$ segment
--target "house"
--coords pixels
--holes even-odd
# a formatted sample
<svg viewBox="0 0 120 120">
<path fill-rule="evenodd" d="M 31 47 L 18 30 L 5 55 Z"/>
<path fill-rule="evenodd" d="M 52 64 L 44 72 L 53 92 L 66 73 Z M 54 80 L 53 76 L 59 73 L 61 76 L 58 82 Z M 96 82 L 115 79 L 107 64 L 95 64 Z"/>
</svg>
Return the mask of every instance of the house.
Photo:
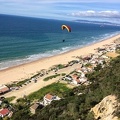
<svg viewBox="0 0 120 120">
<path fill-rule="evenodd" d="M 7 108 L 4 108 L 0 109 L 0 117 L 2 117 L 2 118 L 8 115 L 10 112 Z"/>
<path fill-rule="evenodd" d="M 80 80 L 79 80 L 77 75 L 73 75 L 72 77 L 73 81 L 74 84 L 78 85 L 80 82 Z"/>
<path fill-rule="evenodd" d="M 96 64 L 96 60 L 94 59 L 89 62 L 92 64 Z"/>
<path fill-rule="evenodd" d="M 86 67 L 82 67 L 82 72 L 86 74 L 87 72 L 88 74 L 87 68 Z"/>
<path fill-rule="evenodd" d="M 75 74 L 71 76 L 73 80 L 78 78 L 79 77 Z"/>
<path fill-rule="evenodd" d="M 77 85 L 80 84 L 80 80 L 78 79 L 73 79 L 73 83 Z"/>
<path fill-rule="evenodd" d="M 105 55 L 100 56 L 105 59 L 109 58 Z"/>
<path fill-rule="evenodd" d="M 84 77 L 79 79 L 80 83 L 84 83 L 88 80 L 86 79 L 88 78 Z"/>
<path fill-rule="evenodd" d="M 32 112 L 30 113 L 35 114 L 36 110 L 39 106 L 39 104 L 35 103 L 30 107 L 30 110 Z"/>
<path fill-rule="evenodd" d="M 81 76 L 82 78 L 85 77 L 85 73 L 83 72 L 81 72 Z"/>
<path fill-rule="evenodd" d="M 57 96 L 54 96 L 48 93 L 48 95 L 47 93 L 44 97 L 44 105 L 48 105 L 49 104 L 54 100 L 59 100 L 61 99 Z"/>
<path fill-rule="evenodd" d="M 11 90 L 5 85 L 0 85 L 0 94 L 3 94 Z"/>
<path fill-rule="evenodd" d="M 98 52 L 97 54 L 95 54 L 93 55 L 91 60 L 90 61 L 95 59 L 98 58 L 99 58 Z"/>
<path fill-rule="evenodd" d="M 98 63 L 99 64 L 103 64 L 103 60 L 99 60 Z"/>
<path fill-rule="evenodd" d="M 2 104 L 2 100 L 0 100 L 0 106 Z"/>
</svg>

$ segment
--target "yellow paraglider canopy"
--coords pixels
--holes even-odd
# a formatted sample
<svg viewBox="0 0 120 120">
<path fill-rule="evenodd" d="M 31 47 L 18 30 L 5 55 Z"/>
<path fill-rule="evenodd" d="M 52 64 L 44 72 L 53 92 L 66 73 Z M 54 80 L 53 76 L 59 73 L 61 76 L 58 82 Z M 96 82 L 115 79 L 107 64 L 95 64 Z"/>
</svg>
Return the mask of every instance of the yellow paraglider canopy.
<svg viewBox="0 0 120 120">
<path fill-rule="evenodd" d="M 62 30 L 67 29 L 68 32 L 71 32 L 71 28 L 70 27 L 66 25 L 63 25 L 61 26 Z"/>
</svg>

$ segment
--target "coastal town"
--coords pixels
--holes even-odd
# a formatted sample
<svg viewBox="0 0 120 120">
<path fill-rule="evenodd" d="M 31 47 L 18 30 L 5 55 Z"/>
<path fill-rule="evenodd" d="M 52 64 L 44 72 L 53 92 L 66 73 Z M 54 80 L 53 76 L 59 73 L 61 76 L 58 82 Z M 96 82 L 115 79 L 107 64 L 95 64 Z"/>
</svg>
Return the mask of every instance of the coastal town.
<svg viewBox="0 0 120 120">
<path fill-rule="evenodd" d="M 38 73 L 27 79 L 19 81 L 15 81 L 11 83 L 3 84 L 0 85 L 0 117 L 4 118 L 5 117 L 11 117 L 13 113 L 14 115 L 15 110 L 9 102 L 6 102 L 7 98 L 9 98 L 13 97 L 13 98 L 10 102 L 14 104 L 15 104 L 18 99 L 22 98 L 26 99 L 27 95 L 31 94 L 31 93 L 36 91 L 40 89 L 53 83 L 60 83 L 64 84 L 69 88 L 71 89 L 78 86 L 87 85 L 91 84 L 91 83 L 87 77 L 88 74 L 93 72 L 94 71 L 99 71 L 100 69 L 105 67 L 109 65 L 110 60 L 115 58 L 115 57 L 119 56 L 120 44 L 120 37 L 118 37 L 113 43 L 107 44 L 102 45 L 102 47 L 98 47 L 95 49 L 93 50 L 96 52 L 87 54 L 87 55 L 73 56 L 73 60 L 72 60 L 65 64 L 59 64 L 49 67 L 49 69 L 41 69 Z M 31 114 L 35 114 L 37 109 L 42 109 L 42 108 L 47 106 L 47 105 L 51 104 L 52 101 L 58 101 L 58 103 L 60 99 L 63 99 L 63 97 L 49 91 L 48 93 L 44 94 L 44 97 L 43 95 L 42 99 L 35 100 L 31 102 L 29 101 L 28 103 Z M 44 86 L 40 87 L 41 83 Z M 34 91 L 33 89 L 36 87 L 36 88 Z"/>
</svg>

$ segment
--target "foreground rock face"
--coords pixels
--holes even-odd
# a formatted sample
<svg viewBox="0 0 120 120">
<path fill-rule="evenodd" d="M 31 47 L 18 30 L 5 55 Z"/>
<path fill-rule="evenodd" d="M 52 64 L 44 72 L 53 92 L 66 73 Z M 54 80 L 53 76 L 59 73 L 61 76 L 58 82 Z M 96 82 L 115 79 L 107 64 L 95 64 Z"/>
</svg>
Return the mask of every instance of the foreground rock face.
<svg viewBox="0 0 120 120">
<path fill-rule="evenodd" d="M 95 119 L 100 120 L 118 120 L 118 117 L 116 116 L 114 116 L 115 111 L 117 110 L 118 106 L 120 106 L 120 103 L 118 103 L 116 97 L 111 95 L 110 95 L 106 97 L 101 101 L 101 102 L 91 109 L 91 110 L 94 114 Z"/>
</svg>

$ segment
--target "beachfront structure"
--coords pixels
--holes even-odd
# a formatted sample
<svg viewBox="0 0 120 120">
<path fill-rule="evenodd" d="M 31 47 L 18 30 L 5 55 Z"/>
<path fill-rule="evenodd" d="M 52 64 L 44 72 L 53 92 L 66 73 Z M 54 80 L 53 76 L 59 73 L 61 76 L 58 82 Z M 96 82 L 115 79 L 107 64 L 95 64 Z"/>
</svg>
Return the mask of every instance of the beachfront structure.
<svg viewBox="0 0 120 120">
<path fill-rule="evenodd" d="M 10 112 L 7 108 L 4 108 L 0 109 L 0 117 L 2 117 L 2 118 L 8 115 Z"/>
<path fill-rule="evenodd" d="M 93 55 L 91 60 L 98 58 L 99 58 L 99 54 L 98 53 Z"/>
<path fill-rule="evenodd" d="M 75 72 L 81 73 L 81 77 L 85 77 L 85 73 L 83 72 L 81 68 L 79 68 L 75 70 L 77 71 Z"/>
<path fill-rule="evenodd" d="M 86 77 L 81 77 L 83 78 L 79 78 L 80 83 L 84 83 L 88 80 L 87 79 Z"/>
<path fill-rule="evenodd" d="M 78 79 L 73 79 L 73 83 L 76 85 L 80 84 L 80 80 Z"/>
<path fill-rule="evenodd" d="M 80 84 L 80 81 L 77 75 L 72 75 L 73 82 L 72 80 L 72 82 L 76 85 Z"/>
<path fill-rule="evenodd" d="M 97 62 L 97 60 L 95 59 L 93 59 L 89 62 L 92 64 L 96 64 Z"/>
<path fill-rule="evenodd" d="M 81 72 L 81 76 L 82 78 L 85 77 L 85 73 Z"/>
<path fill-rule="evenodd" d="M 81 75 L 79 76 L 76 74 L 72 75 L 72 83 L 76 85 L 83 83 L 84 83 L 88 80 L 87 79 L 85 76 L 86 72 L 86 68 L 84 73 L 84 71 L 80 71 Z"/>
<path fill-rule="evenodd" d="M 3 94 L 11 90 L 5 85 L 0 85 L 0 94 Z"/>
<path fill-rule="evenodd" d="M 88 71 L 86 67 L 82 67 L 81 69 L 84 74 L 88 73 Z"/>
<path fill-rule="evenodd" d="M 44 97 L 44 104 L 45 106 L 49 104 L 54 100 L 59 100 L 61 99 L 57 96 L 54 96 L 48 93 L 48 95 L 47 93 Z"/>
<path fill-rule="evenodd" d="M 2 102 L 0 99 L 0 104 L 1 106 Z"/>
<path fill-rule="evenodd" d="M 30 107 L 30 110 L 32 112 L 30 113 L 35 114 L 36 110 L 39 106 L 39 104 L 35 103 Z"/>
<path fill-rule="evenodd" d="M 39 102 L 35 103 L 30 107 L 30 109 L 31 113 L 34 114 L 36 113 L 37 109 L 42 109 L 44 106 L 44 104 L 42 104 Z"/>
<path fill-rule="evenodd" d="M 107 59 L 109 58 L 105 55 L 102 55 L 101 58 Z"/>
</svg>

